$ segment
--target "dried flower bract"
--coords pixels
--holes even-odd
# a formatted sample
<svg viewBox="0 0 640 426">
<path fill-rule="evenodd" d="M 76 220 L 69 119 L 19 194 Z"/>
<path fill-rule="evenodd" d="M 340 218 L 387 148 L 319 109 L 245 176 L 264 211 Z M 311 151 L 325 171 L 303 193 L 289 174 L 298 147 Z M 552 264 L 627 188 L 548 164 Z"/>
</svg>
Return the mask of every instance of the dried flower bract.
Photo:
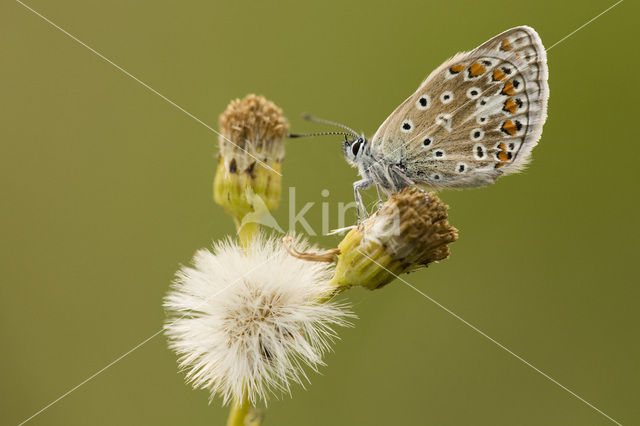
<svg viewBox="0 0 640 426">
<path fill-rule="evenodd" d="M 457 230 L 448 223 L 446 211 L 448 207 L 433 193 L 426 194 L 420 189 L 413 187 L 407 187 L 390 197 L 376 213 L 362 222 L 359 227 L 351 230 L 339 245 L 340 253 L 333 282 L 336 287 L 345 288 L 356 285 L 373 289 L 381 287 L 393 280 L 394 276 L 426 266 L 430 263 L 445 259 L 450 255 L 448 245 L 457 239 Z"/>
</svg>

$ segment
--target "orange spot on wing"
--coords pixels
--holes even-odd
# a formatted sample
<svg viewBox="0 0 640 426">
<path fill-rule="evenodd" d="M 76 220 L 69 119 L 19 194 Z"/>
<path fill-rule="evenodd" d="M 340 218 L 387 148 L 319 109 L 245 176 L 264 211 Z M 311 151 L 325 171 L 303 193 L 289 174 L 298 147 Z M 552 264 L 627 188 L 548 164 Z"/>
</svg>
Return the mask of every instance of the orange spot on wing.
<svg viewBox="0 0 640 426">
<path fill-rule="evenodd" d="M 501 92 L 503 95 L 507 95 L 510 96 L 514 94 L 515 94 L 515 89 L 511 81 L 507 81 L 504 86 Z"/>
<path fill-rule="evenodd" d="M 503 110 L 504 110 L 513 114 L 517 111 L 517 105 L 510 97 L 504 104 Z"/>
<path fill-rule="evenodd" d="M 477 62 L 475 62 L 469 66 L 469 77 L 476 77 L 481 75 L 485 73 L 486 72 L 486 68 L 481 64 Z"/>
<path fill-rule="evenodd" d="M 507 77 L 505 73 L 501 70 L 499 69 L 495 69 L 493 72 L 493 77 L 492 77 L 494 81 L 502 81 L 506 79 Z"/>
<path fill-rule="evenodd" d="M 449 68 L 450 72 L 456 74 L 464 70 L 464 66 L 459 64 L 460 65 L 456 65 L 452 66 Z"/>
<path fill-rule="evenodd" d="M 498 149 L 500 150 L 497 154 L 497 158 L 499 161 L 495 166 L 495 168 L 499 168 L 504 166 L 511 158 L 509 154 L 507 153 L 506 146 L 504 142 L 502 142 L 498 145 Z"/>
<path fill-rule="evenodd" d="M 506 120 L 503 124 L 501 128 L 502 131 L 511 136 L 515 135 L 517 131 L 517 125 L 510 120 Z"/>
<path fill-rule="evenodd" d="M 508 39 L 509 38 L 504 38 L 506 39 L 503 39 L 500 46 L 500 50 L 507 51 L 509 51 L 513 49 L 513 48 L 511 44 Z"/>
</svg>

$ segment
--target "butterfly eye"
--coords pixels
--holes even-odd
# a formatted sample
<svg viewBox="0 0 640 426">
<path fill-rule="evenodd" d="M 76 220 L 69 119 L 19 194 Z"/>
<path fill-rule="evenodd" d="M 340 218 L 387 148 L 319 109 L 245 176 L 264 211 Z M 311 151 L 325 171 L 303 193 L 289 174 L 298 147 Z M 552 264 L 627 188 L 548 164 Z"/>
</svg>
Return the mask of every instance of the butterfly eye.
<svg viewBox="0 0 640 426">
<path fill-rule="evenodd" d="M 355 156 L 353 157 L 357 156 L 358 153 L 361 146 L 362 142 L 361 140 L 356 140 L 358 141 L 354 142 L 351 148 L 352 150 L 352 154 Z"/>
</svg>

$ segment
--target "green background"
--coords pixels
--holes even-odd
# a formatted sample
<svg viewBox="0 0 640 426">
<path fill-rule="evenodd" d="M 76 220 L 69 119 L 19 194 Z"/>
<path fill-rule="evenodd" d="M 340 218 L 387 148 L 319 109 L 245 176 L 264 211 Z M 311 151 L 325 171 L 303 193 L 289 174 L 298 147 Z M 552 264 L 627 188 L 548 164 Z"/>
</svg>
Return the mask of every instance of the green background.
<svg viewBox="0 0 640 426">
<path fill-rule="evenodd" d="M 175 270 L 198 249 L 234 231 L 232 223 L 212 201 L 211 190 L 217 147 L 217 136 L 14 1 L 0 5 L 0 118 L 2 205 L 0 211 L 2 284 L 0 290 L 0 424 L 17 424 L 159 330 L 165 317 L 160 304 Z M 529 170 L 484 189 L 440 193 L 460 234 L 449 259 L 405 279 L 624 425 L 640 424 L 640 370 L 638 258 L 639 171 L 638 110 L 637 3 L 627 0 L 549 51 L 550 89 L 549 119 Z M 511 26 L 532 25 L 548 47 L 611 5 L 613 1 L 536 1 L 294 2 L 59 1 L 30 0 L 29 5 L 207 123 L 217 127 L 217 117 L 230 99 L 254 92 L 266 95 L 284 109 L 296 132 L 325 129 L 302 121 L 302 111 L 341 121 L 371 135 L 389 113 L 441 62 L 459 50 L 468 50 Z M 311 384 L 269 404 L 265 425 L 604 425 L 613 423 L 399 281 L 380 292 L 348 291 L 358 317 L 354 329 L 345 329 L 320 374 L 311 374 Z M 160 334 L 32 420 L 33 425 L 223 425 L 228 410 L 186 384 Z M 297 186 L 296 203 L 317 202 L 306 217 L 316 230 L 321 227 L 321 201 L 331 202 L 331 227 L 336 227 L 338 201 L 350 202 L 356 173 L 343 161 L 338 137 L 289 141 L 284 166 L 284 186 Z M 340 237 L 313 237 L 324 247 L 336 246 Z M 286 195 L 275 218 L 287 224 Z"/>
</svg>

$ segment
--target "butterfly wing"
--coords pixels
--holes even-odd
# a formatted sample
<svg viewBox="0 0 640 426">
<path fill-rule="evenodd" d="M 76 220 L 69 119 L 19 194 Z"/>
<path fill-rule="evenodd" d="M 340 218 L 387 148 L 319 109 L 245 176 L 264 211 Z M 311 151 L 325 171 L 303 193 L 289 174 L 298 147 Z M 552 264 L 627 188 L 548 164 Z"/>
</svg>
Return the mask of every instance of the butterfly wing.
<svg viewBox="0 0 640 426">
<path fill-rule="evenodd" d="M 431 187 L 465 188 L 491 184 L 501 175 L 519 171 L 526 165 L 532 150 L 540 138 L 546 117 L 548 94 L 546 52 L 538 35 L 531 27 L 521 26 L 502 33 L 470 52 L 459 53 L 431 73 L 414 94 L 404 101 L 383 123 L 372 139 L 372 152 L 390 164 L 398 164 L 414 182 Z"/>
</svg>

